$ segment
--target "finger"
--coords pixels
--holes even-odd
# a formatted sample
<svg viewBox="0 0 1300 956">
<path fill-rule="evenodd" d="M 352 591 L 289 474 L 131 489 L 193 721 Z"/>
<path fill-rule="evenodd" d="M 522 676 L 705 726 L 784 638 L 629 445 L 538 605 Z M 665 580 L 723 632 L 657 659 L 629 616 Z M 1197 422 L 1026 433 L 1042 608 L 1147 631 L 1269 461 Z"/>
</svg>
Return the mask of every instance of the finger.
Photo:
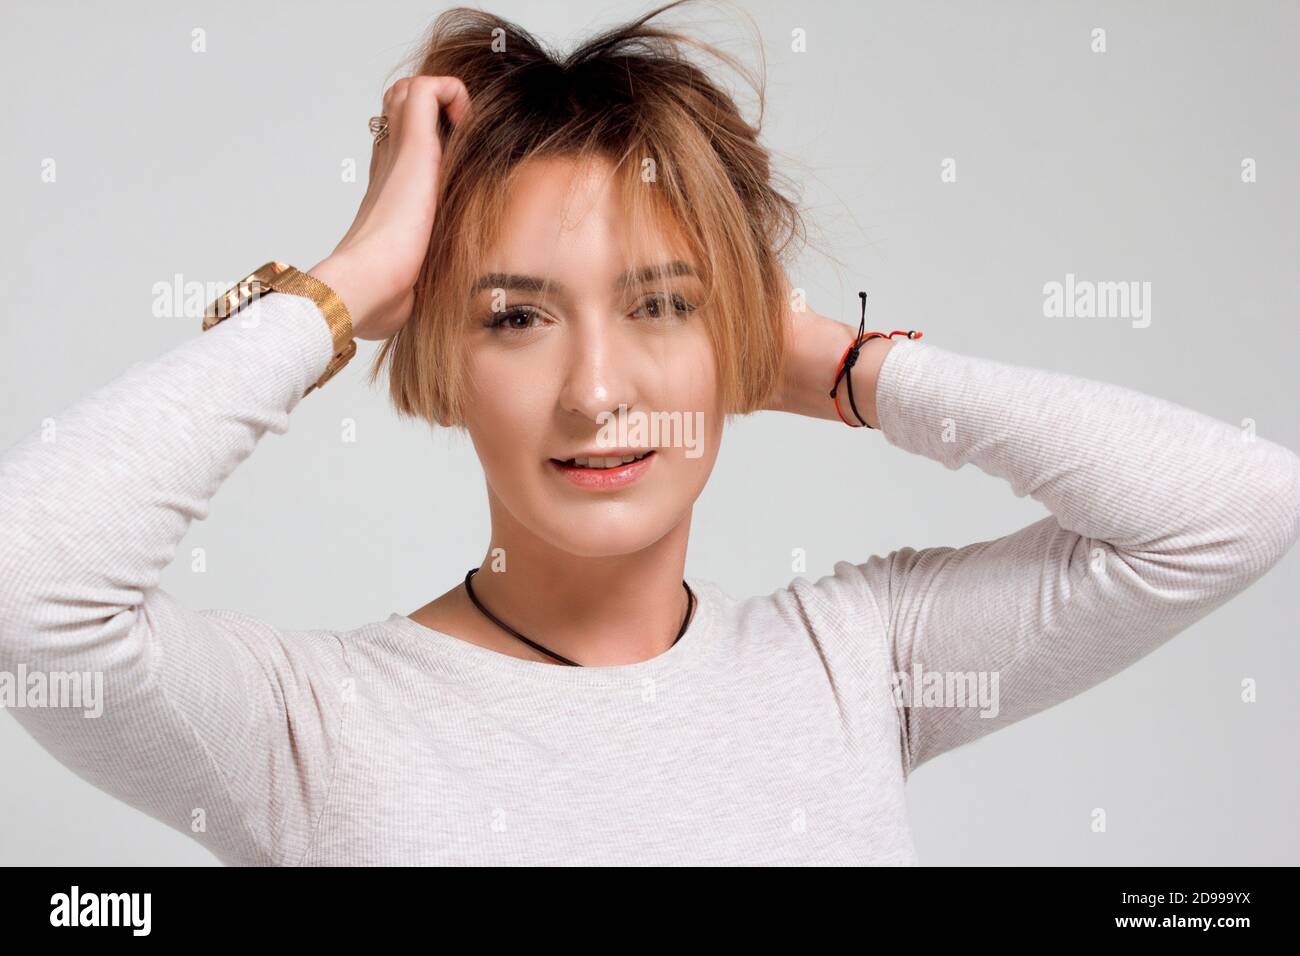
<svg viewBox="0 0 1300 956">
<path fill-rule="evenodd" d="M 405 101 L 403 121 L 410 129 L 411 134 L 426 141 L 436 137 L 439 112 L 445 109 L 452 124 L 459 124 L 468 116 L 470 108 L 469 94 L 463 82 L 453 76 L 414 77 Z"/>
<path fill-rule="evenodd" d="M 376 178 L 376 172 L 380 158 L 380 151 L 387 137 L 383 139 L 374 139 L 372 142 L 372 150 L 369 168 L 368 182 L 373 183 Z"/>
<path fill-rule="evenodd" d="M 402 81 L 400 80 L 389 86 L 385 91 L 382 98 L 382 105 L 380 113 L 388 119 L 390 132 L 391 133 L 392 124 L 396 117 L 394 108 L 395 98 L 399 89 L 399 85 Z"/>
<path fill-rule="evenodd" d="M 449 118 L 453 124 L 460 125 L 469 115 L 471 111 L 471 101 L 467 88 L 463 82 L 455 77 L 446 77 L 446 83 L 440 89 L 439 102 L 441 107 L 445 109 Z"/>
<path fill-rule="evenodd" d="M 403 124 L 402 119 L 404 110 L 403 106 L 408 94 L 410 82 L 410 77 L 403 77 L 396 81 L 384 94 L 382 114 L 388 118 L 388 134 L 379 145 L 383 145 L 390 139 L 398 139 Z"/>
<path fill-rule="evenodd" d="M 384 134 L 376 137 L 372 143 L 372 152 L 369 170 L 369 182 L 373 183 L 382 157 L 387 155 L 391 152 L 388 148 L 389 141 L 395 138 L 395 134 L 400 124 L 401 108 L 406 96 L 410 78 L 403 77 L 388 87 L 383 96 L 381 114 L 388 120 L 388 127 Z"/>
<path fill-rule="evenodd" d="M 403 95 L 406 88 L 409 84 L 411 77 L 402 77 L 393 83 L 385 92 L 383 99 L 384 106 L 386 111 L 390 108 L 395 106 L 399 96 Z"/>
<path fill-rule="evenodd" d="M 403 77 L 393 84 L 390 101 L 386 105 L 385 112 L 389 118 L 389 133 L 395 137 L 402 123 L 403 106 L 411 89 L 411 77 Z"/>
</svg>

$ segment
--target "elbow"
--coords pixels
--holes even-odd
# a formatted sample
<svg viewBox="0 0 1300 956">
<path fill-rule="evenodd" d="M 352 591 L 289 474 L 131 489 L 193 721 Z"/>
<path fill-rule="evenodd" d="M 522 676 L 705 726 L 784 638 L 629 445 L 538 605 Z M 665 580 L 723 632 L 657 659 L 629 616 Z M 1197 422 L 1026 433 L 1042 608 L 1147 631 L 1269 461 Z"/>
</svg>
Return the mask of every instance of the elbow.
<svg viewBox="0 0 1300 956">
<path fill-rule="evenodd" d="M 12 672 L 17 666 L 52 668 L 72 668 L 74 663 L 94 657 L 110 644 L 118 642 L 131 625 L 134 615 L 122 613 L 133 609 L 108 604 L 71 578 L 42 571 L 36 563 L 16 570 L 6 563 L 0 567 L 0 671 Z"/>
<path fill-rule="evenodd" d="M 1203 504 L 1185 516 L 1178 531 L 1141 547 L 1118 549 L 1118 556 L 1149 599 L 1175 605 L 1215 606 L 1246 589 L 1279 562 L 1300 538 L 1300 457 L 1282 447 L 1267 443 L 1271 446 L 1251 453 L 1249 468 L 1235 470 L 1223 480 L 1208 480 Z"/>
<path fill-rule="evenodd" d="M 1300 537 L 1300 457 L 1285 447 L 1269 443 L 1268 455 L 1254 459 L 1260 466 L 1251 469 L 1248 476 L 1238 481 L 1233 493 L 1223 496 L 1228 509 L 1225 523 L 1232 531 L 1226 543 L 1236 558 L 1228 585 L 1234 592 L 1257 580 L 1283 558 Z"/>
<path fill-rule="evenodd" d="M 30 601 L 28 595 L 31 575 L 30 562 L 25 560 L 16 547 L 10 531 L 12 523 L 5 519 L 0 543 L 0 669 L 6 669 L 8 658 L 25 627 L 23 620 L 29 613 Z"/>
<path fill-rule="evenodd" d="M 45 519 L 38 513 L 39 499 L 29 495 L 23 495 L 14 478 L 10 460 L 6 459 L 4 473 L 0 478 L 0 648 L 6 656 L 31 628 L 34 603 L 39 594 L 38 583 L 42 575 L 40 545 L 34 538 L 33 532 Z"/>
<path fill-rule="evenodd" d="M 36 586 L 39 573 L 34 562 L 18 560 L 12 553 L 4 553 L 0 562 L 0 669 L 11 670 L 13 661 L 28 660 L 34 648 L 42 617 L 39 611 L 41 595 Z"/>
<path fill-rule="evenodd" d="M 0 670 L 10 670 L 15 662 L 35 663 L 77 659 L 118 638 L 131 623 L 133 610 L 140 605 L 146 590 L 135 575 L 122 573 L 105 547 L 88 540 L 80 527 L 57 532 L 58 511 L 39 498 L 20 505 L 0 482 L 0 600 Z"/>
<path fill-rule="evenodd" d="M 0 666 L 7 668 L 14 661 L 31 662 L 49 653 L 51 648 L 74 650 L 88 609 L 95 606 L 90 593 L 77 585 L 75 576 L 55 570 L 58 566 L 71 564 L 71 559 L 57 553 L 13 546 L 0 549 Z"/>
</svg>

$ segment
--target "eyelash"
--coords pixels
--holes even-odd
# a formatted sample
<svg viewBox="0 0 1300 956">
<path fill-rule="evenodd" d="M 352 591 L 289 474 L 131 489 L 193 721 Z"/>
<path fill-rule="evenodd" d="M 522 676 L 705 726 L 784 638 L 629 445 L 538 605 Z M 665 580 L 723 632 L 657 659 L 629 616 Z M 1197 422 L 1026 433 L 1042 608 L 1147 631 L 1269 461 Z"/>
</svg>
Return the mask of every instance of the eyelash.
<svg viewBox="0 0 1300 956">
<path fill-rule="evenodd" d="M 505 324 L 515 316 L 521 315 L 531 318 L 535 317 L 540 318 L 542 314 L 537 310 L 528 306 L 516 306 L 506 310 L 485 321 L 482 325 L 494 332 L 501 332 L 507 334 L 520 334 L 530 331 L 532 327 L 520 328 L 514 328 Z M 642 301 L 642 307 L 648 300 L 663 301 L 671 298 L 678 312 L 689 313 L 695 310 L 696 306 L 686 301 L 685 297 L 680 294 L 673 294 L 669 296 L 660 294 L 648 297 Z M 660 315 L 657 319 L 664 319 Z"/>
</svg>

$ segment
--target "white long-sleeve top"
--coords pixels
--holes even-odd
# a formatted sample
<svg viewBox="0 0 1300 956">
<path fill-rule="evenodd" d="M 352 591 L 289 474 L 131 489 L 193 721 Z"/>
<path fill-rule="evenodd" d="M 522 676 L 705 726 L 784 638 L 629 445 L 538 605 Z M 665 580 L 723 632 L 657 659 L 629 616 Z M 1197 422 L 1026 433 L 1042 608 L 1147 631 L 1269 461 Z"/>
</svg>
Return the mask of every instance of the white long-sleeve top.
<svg viewBox="0 0 1300 956">
<path fill-rule="evenodd" d="M 609 667 L 569 667 L 512 657 L 425 627 L 397 612 L 353 630 L 289 630 L 235 611 L 183 607 L 158 585 L 189 526 L 266 432 L 284 433 L 306 388 L 322 374 L 333 348 L 325 321 L 310 299 L 278 293 L 85 396 L 0 458 L 0 689 L 10 687 L 10 711 L 51 754 L 91 783 L 194 838 L 228 864 L 536 864 L 917 863 L 903 801 L 906 777 L 922 762 L 1077 694 L 1140 658 L 1251 584 L 1282 556 L 1300 534 L 1300 458 L 1286 448 L 1189 409 L 1115 385 L 958 354 L 927 343 L 900 340 L 885 358 L 876 387 L 881 433 L 889 444 L 958 468 L 968 462 L 1046 505 L 1050 515 L 998 540 L 842 559 L 827 576 L 742 600 L 688 575 L 700 604 L 686 634 L 668 651 L 648 661 Z M 103 674 L 102 711 L 38 705 L 35 690 L 77 674 Z"/>
</svg>

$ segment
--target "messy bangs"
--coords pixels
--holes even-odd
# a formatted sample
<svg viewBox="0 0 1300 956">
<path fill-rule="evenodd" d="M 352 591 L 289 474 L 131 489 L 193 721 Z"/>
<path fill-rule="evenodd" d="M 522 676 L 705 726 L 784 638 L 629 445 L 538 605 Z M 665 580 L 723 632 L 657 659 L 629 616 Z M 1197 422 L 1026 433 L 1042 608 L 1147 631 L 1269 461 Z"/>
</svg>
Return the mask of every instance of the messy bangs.
<svg viewBox="0 0 1300 956">
<path fill-rule="evenodd" d="M 428 253 L 416 284 L 413 317 L 379 349 L 371 368 L 371 383 L 388 367 L 391 400 L 398 413 L 448 427 L 464 427 L 467 333 L 472 285 L 483 270 L 485 256 L 499 241 L 512 186 L 528 160 L 570 159 L 578 170 L 605 163 L 624 214 L 630 265 L 686 260 L 692 265 L 705 294 L 697 305 L 713 345 L 721 407 L 727 417 L 759 410 L 778 385 L 784 357 L 783 317 L 789 298 L 784 263 L 804 229 L 796 205 L 773 186 L 768 154 L 733 102 L 687 54 L 693 48 L 707 51 L 748 75 L 734 59 L 690 37 L 649 26 L 648 20 L 685 1 L 681 0 L 601 34 L 563 58 L 546 50 L 522 28 L 478 9 L 454 8 L 439 15 L 418 57 L 417 75 L 454 75 L 466 84 L 472 104 L 469 117 L 454 129 L 442 118 L 443 149 L 437 210 Z"/>
</svg>

